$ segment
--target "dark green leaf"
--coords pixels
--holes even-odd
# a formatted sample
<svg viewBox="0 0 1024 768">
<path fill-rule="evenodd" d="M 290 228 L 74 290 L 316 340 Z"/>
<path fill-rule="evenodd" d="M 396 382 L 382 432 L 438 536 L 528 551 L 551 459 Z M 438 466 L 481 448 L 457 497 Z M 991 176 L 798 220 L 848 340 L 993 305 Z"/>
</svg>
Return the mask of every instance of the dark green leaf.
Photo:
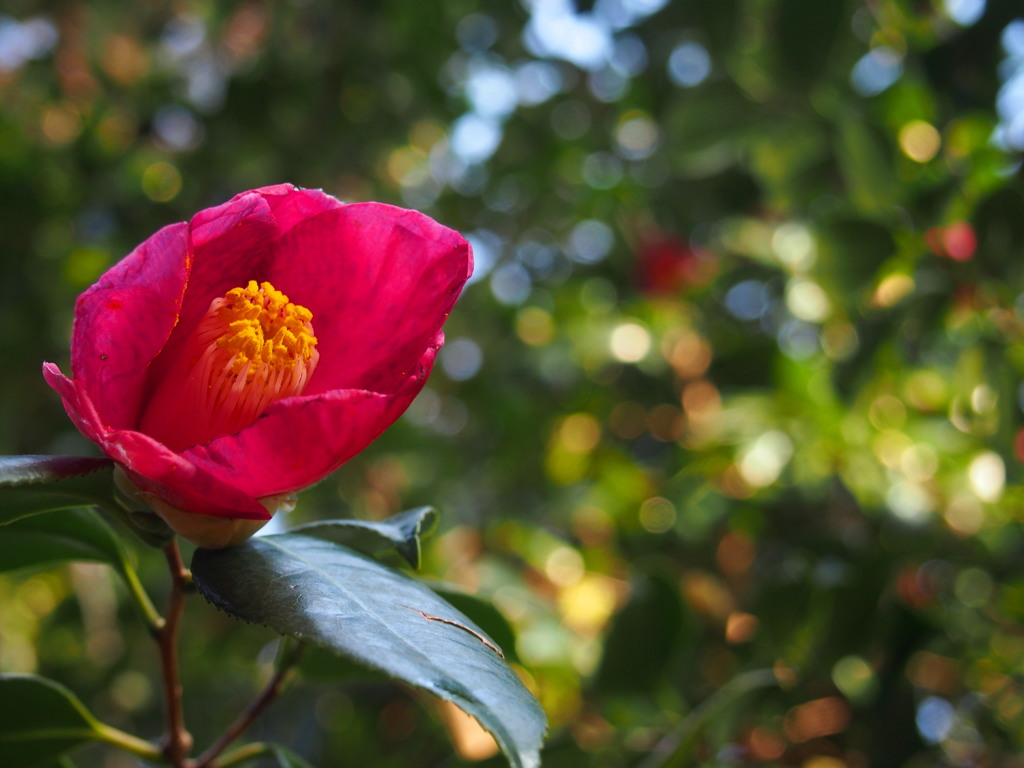
<svg viewBox="0 0 1024 768">
<path fill-rule="evenodd" d="M 94 511 L 87 509 L 71 509 L 20 519 L 6 526 L 0 534 L 0 572 L 36 565 L 61 561 L 97 561 L 110 564 L 119 569 L 123 562 L 123 550 L 113 531 Z"/>
<path fill-rule="evenodd" d="M 363 553 L 374 556 L 383 551 L 392 550 L 396 551 L 415 568 L 419 567 L 420 559 L 421 539 L 430 533 L 436 525 L 438 516 L 434 508 L 426 506 L 401 513 L 381 522 L 353 520 L 336 520 L 320 521 L 296 527 L 292 532 L 339 543 Z"/>
<path fill-rule="evenodd" d="M 99 724 L 71 692 L 54 681 L 32 675 L 0 675 L 0 750 L 5 768 L 31 768 L 48 764 L 76 746 L 99 737 Z"/>
<path fill-rule="evenodd" d="M 0 525 L 41 512 L 106 502 L 113 498 L 113 461 L 103 458 L 64 456 L 41 456 L 27 455 L 0 457 Z"/>
<path fill-rule="evenodd" d="M 146 620 L 153 626 L 159 625 L 159 617 L 140 582 L 126 549 L 116 534 L 95 510 L 84 508 L 76 508 L 22 518 L 6 525 L 0 533 L 0 573 L 26 567 L 64 561 L 96 561 L 109 564 L 117 570 L 133 595 Z"/>
<path fill-rule="evenodd" d="M 237 547 L 218 551 L 198 549 L 191 566 L 197 587 L 210 602 L 238 618 L 268 626 L 281 633 L 328 648 L 452 702 L 479 720 L 494 736 L 513 766 L 527 768 L 539 765 L 539 749 L 545 729 L 544 713 L 506 662 L 496 644 L 470 620 L 423 585 L 360 554 L 332 542 L 295 533 L 254 538 Z"/>
</svg>

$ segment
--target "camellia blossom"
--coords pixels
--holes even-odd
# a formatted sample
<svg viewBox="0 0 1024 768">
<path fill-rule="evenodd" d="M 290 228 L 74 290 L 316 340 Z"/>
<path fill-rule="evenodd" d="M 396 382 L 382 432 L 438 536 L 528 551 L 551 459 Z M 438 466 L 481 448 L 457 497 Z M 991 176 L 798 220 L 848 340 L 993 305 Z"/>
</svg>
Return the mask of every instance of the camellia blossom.
<svg viewBox="0 0 1024 768">
<path fill-rule="evenodd" d="M 49 362 L 42 369 L 78 429 L 119 465 L 120 483 L 141 497 L 178 532 L 203 546 L 224 546 L 248 537 L 299 490 L 318 481 L 366 447 L 404 411 L 424 385 L 443 340 L 442 326 L 472 271 L 471 248 L 461 236 L 420 213 L 377 203 L 344 204 L 321 192 L 280 185 L 250 191 L 157 232 L 101 277 L 77 301 L 71 348 L 71 378 Z"/>
<path fill-rule="evenodd" d="M 641 291 L 651 296 L 668 296 L 677 294 L 688 287 L 704 285 L 712 279 L 717 268 L 710 254 L 692 249 L 686 244 L 673 236 L 661 233 L 651 233 L 642 239 L 636 250 L 635 272 L 636 282 Z"/>
<path fill-rule="evenodd" d="M 947 226 L 930 228 L 925 233 L 924 239 L 928 247 L 937 255 L 963 262 L 968 261 L 973 258 L 977 249 L 977 239 L 974 229 L 971 224 L 965 221 L 955 221 Z"/>
</svg>

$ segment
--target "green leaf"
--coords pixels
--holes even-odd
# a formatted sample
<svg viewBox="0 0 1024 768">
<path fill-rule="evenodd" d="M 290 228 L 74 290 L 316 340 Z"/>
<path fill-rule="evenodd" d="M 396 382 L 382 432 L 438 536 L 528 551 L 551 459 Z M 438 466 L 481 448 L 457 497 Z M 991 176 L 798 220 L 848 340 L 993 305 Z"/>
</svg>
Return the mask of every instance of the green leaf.
<svg viewBox="0 0 1024 768">
<path fill-rule="evenodd" d="M 421 548 L 420 541 L 435 528 L 438 516 L 434 507 L 424 506 L 401 513 L 381 522 L 374 522 L 344 519 L 314 522 L 296 527 L 291 531 L 341 544 L 368 555 L 375 556 L 384 551 L 395 550 L 414 568 L 419 568 Z"/>
<path fill-rule="evenodd" d="M 101 726 L 70 691 L 56 682 L 38 676 L 5 674 L 0 676 L 0 750 L 5 768 L 30 768 L 49 764 L 66 752 L 85 742 L 100 739 Z"/>
<path fill-rule="evenodd" d="M 93 561 L 106 563 L 114 567 L 123 579 L 145 620 L 153 627 L 159 626 L 161 620 L 139 580 L 127 550 L 115 532 L 95 510 L 84 508 L 77 508 L 23 518 L 6 525 L 0 533 L 0 573 L 27 567 L 65 561 Z"/>
<path fill-rule="evenodd" d="M 533 768 L 539 765 L 539 750 L 546 726 L 544 712 L 504 659 L 497 645 L 474 623 L 420 583 L 344 546 L 307 535 L 291 533 L 254 538 L 236 547 L 223 550 L 196 550 L 192 563 L 193 577 L 201 593 L 213 604 L 238 618 L 269 626 L 280 633 L 327 648 L 456 704 L 491 732 L 514 768 Z"/>
<path fill-rule="evenodd" d="M 78 508 L 24 518 L 7 525 L 0 534 L 0 573 L 24 567 L 62 561 L 96 561 L 110 564 L 120 570 L 123 565 L 123 549 L 111 528 L 92 509 Z"/>
<path fill-rule="evenodd" d="M 0 457 L 0 526 L 25 517 L 47 511 L 108 502 L 113 498 L 113 463 L 110 459 L 89 457 L 24 455 Z"/>
</svg>

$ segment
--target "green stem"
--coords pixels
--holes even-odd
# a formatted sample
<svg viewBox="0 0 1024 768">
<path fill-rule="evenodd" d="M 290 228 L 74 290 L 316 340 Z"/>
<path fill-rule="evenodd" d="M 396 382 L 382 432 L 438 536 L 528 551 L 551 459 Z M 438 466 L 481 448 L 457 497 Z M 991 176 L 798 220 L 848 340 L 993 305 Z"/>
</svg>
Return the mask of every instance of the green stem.
<svg viewBox="0 0 1024 768">
<path fill-rule="evenodd" d="M 274 746 L 263 742 L 254 742 L 245 745 L 229 753 L 222 758 L 218 760 L 208 763 L 208 768 L 228 768 L 243 763 L 249 759 L 274 752 Z"/>
<path fill-rule="evenodd" d="M 95 740 L 104 742 L 120 748 L 143 759 L 155 762 L 164 762 L 165 758 L 162 751 L 158 746 L 106 724 L 98 723 L 93 726 Z"/>
<path fill-rule="evenodd" d="M 117 569 L 124 581 L 151 634 L 155 635 L 163 628 L 164 620 L 157 610 L 138 577 L 127 550 L 120 537 L 115 535 L 114 540 L 118 555 L 118 564 Z M 123 518 L 125 511 L 108 500 L 91 499 L 92 504 L 106 522 L 117 528 L 124 525 Z"/>
<path fill-rule="evenodd" d="M 120 554 L 120 570 L 130 593 L 142 615 L 151 633 L 155 635 L 164 627 L 165 621 L 155 607 L 148 594 L 140 581 L 134 568 L 130 562 L 126 553 L 119 546 Z"/>
</svg>

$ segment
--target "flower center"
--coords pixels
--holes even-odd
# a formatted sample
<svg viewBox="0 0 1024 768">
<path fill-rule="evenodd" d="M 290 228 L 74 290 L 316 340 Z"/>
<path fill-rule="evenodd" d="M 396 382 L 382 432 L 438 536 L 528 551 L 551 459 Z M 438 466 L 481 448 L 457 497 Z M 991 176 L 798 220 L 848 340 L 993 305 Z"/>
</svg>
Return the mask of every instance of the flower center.
<svg viewBox="0 0 1024 768">
<path fill-rule="evenodd" d="M 194 341 L 201 352 L 194 367 L 199 373 L 194 382 L 206 391 L 211 406 L 217 411 L 233 411 L 244 425 L 254 420 L 274 401 L 301 393 L 319 358 L 311 324 L 312 314 L 307 308 L 290 303 L 288 297 L 268 282 L 258 284 L 251 279 L 247 286 L 232 289 L 222 298 L 215 299 L 194 333 Z"/>
<path fill-rule="evenodd" d="M 238 287 L 215 299 L 189 339 L 178 362 L 158 386 L 142 420 L 141 430 L 175 450 L 206 443 L 217 436 L 231 434 L 252 423 L 275 401 L 300 394 L 312 375 L 319 358 L 312 326 L 312 313 L 305 307 L 294 304 L 270 283 L 250 280 L 245 287 Z"/>
</svg>

